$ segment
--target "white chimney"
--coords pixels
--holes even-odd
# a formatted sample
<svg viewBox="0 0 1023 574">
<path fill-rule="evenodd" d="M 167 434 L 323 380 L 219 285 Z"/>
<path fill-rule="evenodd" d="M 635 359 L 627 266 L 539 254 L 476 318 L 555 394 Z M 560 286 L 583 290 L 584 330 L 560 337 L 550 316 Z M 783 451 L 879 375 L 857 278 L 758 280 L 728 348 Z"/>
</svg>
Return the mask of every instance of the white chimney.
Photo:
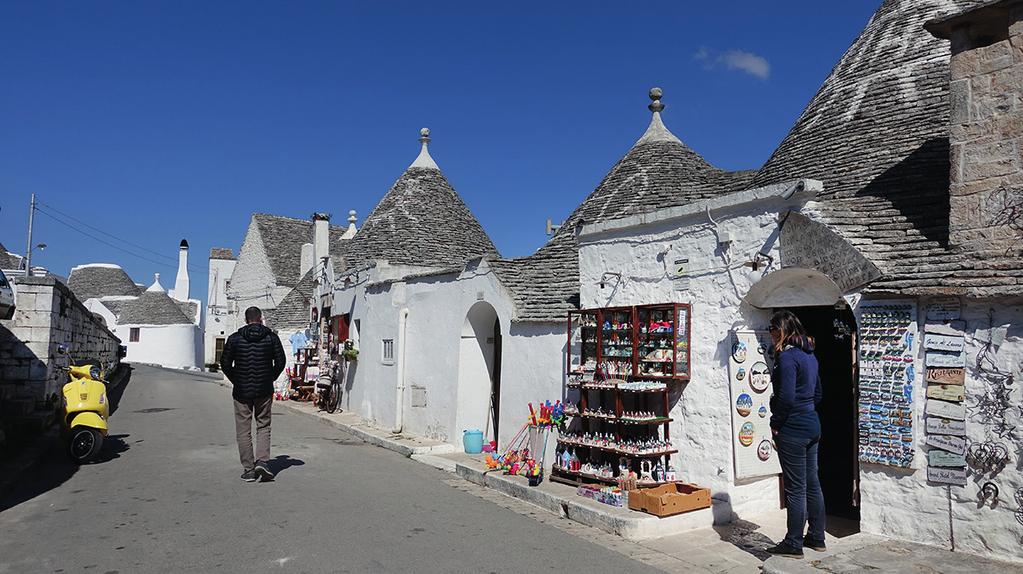
<svg viewBox="0 0 1023 574">
<path fill-rule="evenodd" d="M 341 239 L 345 240 L 350 239 L 354 237 L 357 231 L 356 223 L 357 221 L 356 210 L 350 210 L 348 220 L 349 224 L 347 229 L 341 237 Z"/>
<path fill-rule="evenodd" d="M 313 213 L 314 231 L 313 258 L 314 282 L 315 286 L 314 295 L 317 308 L 325 289 L 324 275 L 328 283 L 331 279 L 331 269 L 324 269 L 325 258 L 329 258 L 329 224 L 330 216 L 325 213 Z"/>
<path fill-rule="evenodd" d="M 170 293 L 171 297 L 179 301 L 187 301 L 189 298 L 189 289 L 190 289 L 187 265 L 188 253 L 188 244 L 186 240 L 182 239 L 179 250 L 179 262 L 176 279 L 174 286 Z"/>
<path fill-rule="evenodd" d="M 304 277 L 307 272 L 313 267 L 314 261 L 314 245 L 311 243 L 306 243 L 301 246 L 300 265 L 300 277 Z"/>
</svg>

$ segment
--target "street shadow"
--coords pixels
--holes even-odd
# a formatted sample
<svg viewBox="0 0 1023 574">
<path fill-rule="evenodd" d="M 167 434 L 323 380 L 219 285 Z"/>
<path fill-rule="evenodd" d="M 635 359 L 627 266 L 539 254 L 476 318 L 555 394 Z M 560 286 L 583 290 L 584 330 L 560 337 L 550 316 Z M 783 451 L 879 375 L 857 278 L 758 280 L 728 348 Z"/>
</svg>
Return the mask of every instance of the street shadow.
<svg viewBox="0 0 1023 574">
<path fill-rule="evenodd" d="M 722 540 L 751 555 L 761 561 L 765 561 L 772 556 L 764 550 L 776 544 L 769 537 L 758 531 L 762 526 L 745 520 L 738 519 L 728 524 L 713 527 Z"/>
<path fill-rule="evenodd" d="M 289 455 L 279 455 L 269 460 L 267 464 L 270 469 L 275 475 L 279 475 L 282 472 L 294 466 L 301 466 L 305 464 L 303 460 L 291 458 Z"/>
<path fill-rule="evenodd" d="M 130 382 L 133 372 L 133 368 L 129 365 L 122 363 L 118 368 L 116 376 L 114 378 L 115 386 L 112 387 L 108 386 L 107 393 L 109 404 L 110 414 L 113 415 L 119 407 L 120 402 L 125 390 Z"/>
<path fill-rule="evenodd" d="M 128 438 L 130 434 L 120 434 L 116 435 L 109 435 L 105 438 L 99 455 L 89 464 L 101 464 L 115 459 L 120 458 L 121 454 L 125 452 L 131 448 L 124 439 Z"/>
<path fill-rule="evenodd" d="M 0 498 L 0 512 L 14 507 L 60 486 L 69 480 L 78 470 L 78 466 L 70 461 L 65 451 L 65 444 L 57 433 L 51 436 L 40 438 L 48 443 L 40 461 L 21 474 L 16 483 L 11 489 L 7 495 Z"/>
</svg>

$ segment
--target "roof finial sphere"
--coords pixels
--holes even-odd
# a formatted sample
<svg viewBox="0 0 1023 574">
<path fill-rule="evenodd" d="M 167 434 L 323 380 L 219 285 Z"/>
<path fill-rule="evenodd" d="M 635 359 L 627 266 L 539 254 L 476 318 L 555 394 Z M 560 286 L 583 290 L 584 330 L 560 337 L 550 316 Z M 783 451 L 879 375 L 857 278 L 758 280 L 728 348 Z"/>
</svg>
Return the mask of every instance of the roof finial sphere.
<svg viewBox="0 0 1023 574">
<path fill-rule="evenodd" d="M 419 141 L 425 144 L 429 142 L 431 138 L 430 137 L 430 129 L 425 127 L 420 130 L 420 135 Z"/>
<path fill-rule="evenodd" d="M 656 113 L 662 111 L 666 106 L 660 101 L 663 95 L 662 89 L 658 87 L 654 87 L 649 92 L 649 96 L 652 101 L 653 102 L 647 106 L 649 110 Z"/>
<path fill-rule="evenodd" d="M 355 223 L 357 220 L 357 215 L 355 210 L 350 210 L 349 213 L 348 221 L 351 223 Z"/>
</svg>

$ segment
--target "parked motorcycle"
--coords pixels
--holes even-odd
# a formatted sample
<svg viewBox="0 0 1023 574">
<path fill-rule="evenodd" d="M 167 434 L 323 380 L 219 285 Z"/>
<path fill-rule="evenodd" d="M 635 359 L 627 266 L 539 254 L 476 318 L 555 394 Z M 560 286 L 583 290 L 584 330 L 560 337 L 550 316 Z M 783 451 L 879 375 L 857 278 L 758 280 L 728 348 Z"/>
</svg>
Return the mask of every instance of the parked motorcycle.
<svg viewBox="0 0 1023 574">
<path fill-rule="evenodd" d="M 79 464 L 87 463 L 97 457 L 102 447 L 103 439 L 107 436 L 109 411 L 106 384 L 102 378 L 102 372 L 99 366 L 92 364 L 81 364 L 62 368 L 69 373 L 70 381 L 62 388 L 62 399 L 61 420 L 67 439 L 67 451 L 72 461 Z M 66 354 L 66 348 L 60 347 L 62 354 Z"/>
</svg>

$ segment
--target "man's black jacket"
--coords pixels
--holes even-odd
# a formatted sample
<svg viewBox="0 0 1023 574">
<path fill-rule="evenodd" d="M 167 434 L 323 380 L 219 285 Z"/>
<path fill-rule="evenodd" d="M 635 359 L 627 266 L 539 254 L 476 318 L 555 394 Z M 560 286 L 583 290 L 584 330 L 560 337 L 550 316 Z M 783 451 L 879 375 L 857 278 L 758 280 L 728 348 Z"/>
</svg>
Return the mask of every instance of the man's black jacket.
<svg viewBox="0 0 1023 574">
<path fill-rule="evenodd" d="M 261 324 L 248 324 L 229 336 L 222 351 L 221 368 L 233 385 L 233 398 L 238 401 L 249 401 L 265 398 L 273 394 L 274 390 L 273 383 L 285 368 L 286 356 L 280 339 L 274 332 Z"/>
</svg>

